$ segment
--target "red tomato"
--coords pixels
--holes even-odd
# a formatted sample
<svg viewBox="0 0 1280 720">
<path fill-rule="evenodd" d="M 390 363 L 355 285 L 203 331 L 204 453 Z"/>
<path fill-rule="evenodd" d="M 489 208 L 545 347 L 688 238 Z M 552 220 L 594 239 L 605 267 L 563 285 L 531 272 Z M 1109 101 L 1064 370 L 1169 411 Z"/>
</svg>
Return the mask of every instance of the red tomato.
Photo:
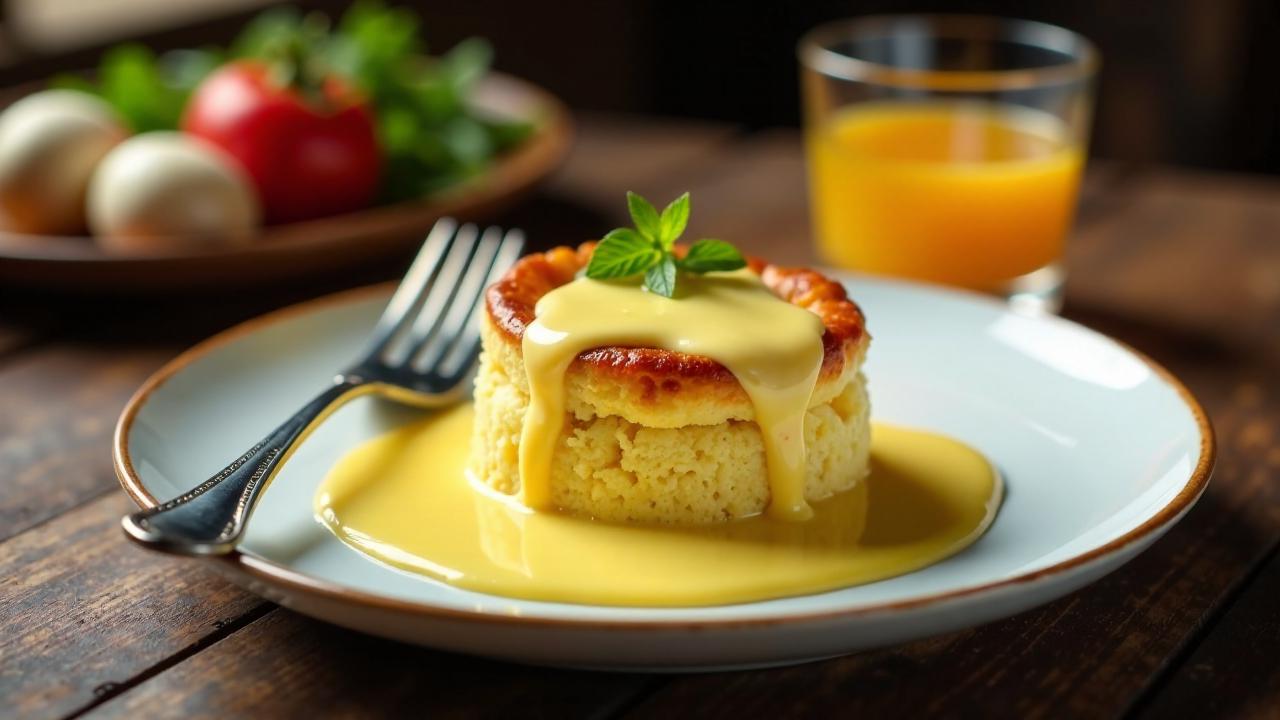
<svg viewBox="0 0 1280 720">
<path fill-rule="evenodd" d="M 320 100 L 312 102 L 296 89 L 273 82 L 268 65 L 252 61 L 240 61 L 224 66 L 205 79 L 190 98 L 182 120 L 182 130 L 216 144 L 240 161 L 256 186 L 268 222 L 290 222 L 364 208 L 372 202 L 379 182 L 381 159 L 370 109 L 336 77 L 326 80 Z"/>
</svg>

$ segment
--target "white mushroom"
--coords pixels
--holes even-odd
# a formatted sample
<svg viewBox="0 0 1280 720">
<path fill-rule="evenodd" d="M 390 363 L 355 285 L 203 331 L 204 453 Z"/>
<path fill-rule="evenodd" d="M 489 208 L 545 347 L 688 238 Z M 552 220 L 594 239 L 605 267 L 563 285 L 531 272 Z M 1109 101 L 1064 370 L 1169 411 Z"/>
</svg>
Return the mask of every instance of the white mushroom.
<svg viewBox="0 0 1280 720">
<path fill-rule="evenodd" d="M 96 165 L 109 150 L 128 135 L 109 105 L 92 95 L 72 90 L 49 90 L 33 94 L 18 101 L 0 113 L 0 228 L 16 232 L 40 234 L 82 234 L 85 225 L 84 208 L 85 191 Z"/>
<path fill-rule="evenodd" d="M 232 158 L 206 142 L 178 132 L 157 132 L 134 136 L 111 151 L 101 162 L 90 183 L 88 202 L 89 226 L 105 248 L 127 251 L 248 243 L 257 232 L 262 213 L 247 175 Z"/>
</svg>

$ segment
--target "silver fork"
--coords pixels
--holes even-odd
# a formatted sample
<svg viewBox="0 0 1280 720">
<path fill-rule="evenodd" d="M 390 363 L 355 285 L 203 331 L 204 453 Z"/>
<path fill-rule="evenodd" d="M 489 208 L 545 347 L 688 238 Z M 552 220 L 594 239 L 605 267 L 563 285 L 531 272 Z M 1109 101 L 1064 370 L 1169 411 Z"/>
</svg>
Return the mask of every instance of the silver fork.
<svg viewBox="0 0 1280 720">
<path fill-rule="evenodd" d="M 523 232 L 490 227 L 481 234 L 473 224 L 460 227 L 452 220 L 445 219 L 437 222 L 374 329 L 365 355 L 304 407 L 225 468 L 191 490 L 158 506 L 123 517 L 122 525 L 129 538 L 147 547 L 180 555 L 223 555 L 233 551 L 259 498 L 298 443 L 339 406 L 360 395 L 376 393 L 400 402 L 425 407 L 439 407 L 459 401 L 466 391 L 465 382 L 479 353 L 478 320 L 484 289 L 502 275 L 519 256 L 524 244 Z"/>
</svg>

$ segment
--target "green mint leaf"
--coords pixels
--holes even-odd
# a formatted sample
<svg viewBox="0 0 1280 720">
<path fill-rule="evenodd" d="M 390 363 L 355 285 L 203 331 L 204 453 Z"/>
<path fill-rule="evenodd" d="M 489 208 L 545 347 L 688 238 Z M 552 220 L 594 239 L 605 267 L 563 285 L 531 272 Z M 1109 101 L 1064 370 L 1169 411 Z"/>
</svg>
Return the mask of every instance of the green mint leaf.
<svg viewBox="0 0 1280 720">
<path fill-rule="evenodd" d="M 670 250 L 676 241 L 684 231 L 687 225 L 690 213 L 690 195 L 687 191 L 669 204 L 661 213 L 658 237 L 665 249 Z"/>
<path fill-rule="evenodd" d="M 638 194 L 628 191 L 627 196 L 628 207 L 636 230 L 644 237 L 655 241 L 659 240 L 660 221 L 658 213 L 652 204 Z"/>
<path fill-rule="evenodd" d="M 648 290 L 668 298 L 673 297 L 676 286 L 677 268 L 673 256 L 663 253 L 661 261 L 648 269 L 645 275 L 644 284 Z"/>
<path fill-rule="evenodd" d="M 735 270 L 746 266 L 746 260 L 736 248 L 723 240 L 703 239 L 695 242 L 683 258 L 677 258 L 673 251 L 674 242 L 686 229 L 690 213 L 690 194 L 686 192 L 671 203 L 659 214 L 647 200 L 635 193 L 627 192 L 628 206 L 637 228 L 617 228 L 606 235 L 595 249 L 582 275 L 595 279 L 623 278 L 644 272 L 643 288 L 668 298 L 674 298 L 680 272 L 699 273 Z"/>
<path fill-rule="evenodd" d="M 746 265 L 746 261 L 739 251 L 731 244 L 722 240 L 714 239 L 701 239 L 692 245 L 684 258 L 680 262 L 680 268 L 686 272 L 703 273 L 717 271 L 729 271 L 741 268 Z"/>
<path fill-rule="evenodd" d="M 587 266 L 586 276 L 593 279 L 623 278 L 641 273 L 656 265 L 663 259 L 663 255 L 652 243 L 630 228 L 619 228 L 608 233 L 595 248 Z"/>
</svg>

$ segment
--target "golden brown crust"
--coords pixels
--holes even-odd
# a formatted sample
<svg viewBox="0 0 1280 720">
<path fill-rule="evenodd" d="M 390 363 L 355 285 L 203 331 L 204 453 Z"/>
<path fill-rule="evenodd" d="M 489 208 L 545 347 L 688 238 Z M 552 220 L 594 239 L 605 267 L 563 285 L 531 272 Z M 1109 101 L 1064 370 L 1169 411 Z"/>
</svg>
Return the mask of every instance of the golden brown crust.
<svg viewBox="0 0 1280 720">
<path fill-rule="evenodd" d="M 749 269 L 759 274 L 767 287 L 782 299 L 814 312 L 824 322 L 824 361 L 821 377 L 840 375 L 850 358 L 861 358 L 861 351 L 868 340 L 862 311 L 847 295 L 842 285 L 812 270 L 771 265 L 758 258 L 750 258 Z M 491 324 L 503 340 L 519 346 L 528 325 L 534 320 L 536 302 L 548 292 L 571 281 L 589 258 L 596 243 L 587 241 L 576 249 L 564 246 L 524 257 L 501 279 L 486 291 L 486 305 Z M 733 375 L 721 364 L 707 357 L 647 347 L 611 347 L 594 348 L 579 355 L 570 370 L 588 366 L 596 372 L 616 373 L 646 380 L 655 395 L 663 383 L 676 384 L 670 390 L 678 389 L 678 380 L 699 380 L 704 382 L 737 384 Z"/>
</svg>

